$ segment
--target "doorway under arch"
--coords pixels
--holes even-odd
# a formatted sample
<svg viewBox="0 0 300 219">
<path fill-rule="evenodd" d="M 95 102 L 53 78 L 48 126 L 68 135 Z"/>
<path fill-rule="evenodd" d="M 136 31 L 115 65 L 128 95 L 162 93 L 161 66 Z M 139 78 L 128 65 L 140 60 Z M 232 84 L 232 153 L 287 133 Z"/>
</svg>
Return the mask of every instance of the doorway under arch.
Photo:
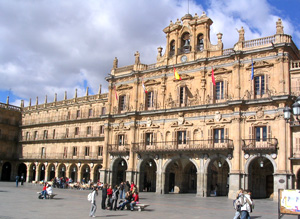
<svg viewBox="0 0 300 219">
<path fill-rule="evenodd" d="M 180 159 L 176 159 L 169 163 L 166 169 L 165 178 L 165 193 L 196 193 L 197 183 L 197 171 L 196 166 L 188 159 L 182 158 Z"/>
<path fill-rule="evenodd" d="M 152 192 L 156 192 L 156 175 L 157 167 L 155 161 L 152 159 L 146 159 L 145 161 L 144 159 L 140 167 L 140 178 L 139 187 L 140 191 Z"/>
<path fill-rule="evenodd" d="M 261 157 L 262 158 L 257 158 L 252 161 L 251 162 L 249 166 L 249 175 L 248 188 L 252 193 L 252 198 L 270 198 L 274 191 L 274 169 L 272 164 L 269 159 Z"/>
<path fill-rule="evenodd" d="M 2 171 L 1 180 L 4 181 L 10 181 L 11 175 L 11 164 L 9 162 L 5 162 L 2 167 Z"/>
<path fill-rule="evenodd" d="M 112 185 L 113 186 L 118 185 L 122 182 L 126 181 L 126 176 L 127 164 L 125 160 L 121 158 L 119 159 L 118 159 L 114 162 L 113 167 Z"/>
<path fill-rule="evenodd" d="M 229 166 L 227 162 L 224 158 L 216 158 L 212 160 L 211 159 L 209 166 L 208 165 L 207 178 L 207 196 L 227 196 L 228 194 L 229 170 Z"/>
<path fill-rule="evenodd" d="M 45 166 L 43 163 L 40 168 L 40 181 L 45 181 Z"/>
<path fill-rule="evenodd" d="M 83 183 L 88 183 L 88 182 L 90 179 L 90 167 L 88 165 L 84 165 L 82 168 L 82 173 L 81 171 L 82 175 L 82 179 Z"/>
<path fill-rule="evenodd" d="M 24 163 L 20 163 L 22 164 L 19 164 L 18 169 L 18 176 L 20 176 L 20 180 L 22 176 L 23 177 L 23 181 L 26 181 L 27 171 L 27 167 Z"/>
</svg>

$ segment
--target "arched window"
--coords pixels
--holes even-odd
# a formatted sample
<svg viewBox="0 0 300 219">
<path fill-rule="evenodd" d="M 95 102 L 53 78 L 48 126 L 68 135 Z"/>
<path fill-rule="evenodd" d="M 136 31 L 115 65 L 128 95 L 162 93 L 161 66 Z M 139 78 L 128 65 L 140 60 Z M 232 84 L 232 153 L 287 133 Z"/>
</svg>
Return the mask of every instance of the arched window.
<svg viewBox="0 0 300 219">
<path fill-rule="evenodd" d="M 203 34 L 200 33 L 197 38 L 197 50 L 199 51 L 203 51 L 204 49 L 204 43 Z"/>
<path fill-rule="evenodd" d="M 172 40 L 170 44 L 169 55 L 169 56 L 173 56 L 175 53 L 175 40 Z"/>
<path fill-rule="evenodd" d="M 181 47 L 182 51 L 180 52 L 185 53 L 189 53 L 191 51 L 190 40 L 190 34 L 187 32 L 186 32 L 182 35 L 181 40 Z"/>
</svg>

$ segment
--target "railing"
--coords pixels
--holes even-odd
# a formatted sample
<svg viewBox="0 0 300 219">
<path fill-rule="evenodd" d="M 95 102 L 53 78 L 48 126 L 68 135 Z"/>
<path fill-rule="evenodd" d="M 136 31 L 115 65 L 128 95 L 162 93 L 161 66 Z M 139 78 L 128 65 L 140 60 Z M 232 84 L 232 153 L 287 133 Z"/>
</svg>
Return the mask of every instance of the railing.
<svg viewBox="0 0 300 219">
<path fill-rule="evenodd" d="M 233 149 L 233 140 L 227 139 L 208 139 L 206 140 L 197 140 L 175 141 L 153 142 L 148 144 L 144 142 L 137 143 L 133 143 L 133 151 L 139 152 L 146 151 L 195 151 L 216 150 L 226 150 Z"/>
<path fill-rule="evenodd" d="M 292 60 L 290 63 L 290 70 L 300 70 L 300 60 Z"/>
<path fill-rule="evenodd" d="M 108 152 L 112 153 L 113 152 L 128 152 L 130 149 L 130 145 L 128 144 L 111 144 L 109 145 L 108 146 Z"/>
<path fill-rule="evenodd" d="M 43 135 L 39 136 L 38 135 L 35 139 L 33 136 L 30 136 L 26 138 L 26 136 L 22 136 L 21 140 L 22 142 L 33 141 L 49 141 L 58 140 L 75 139 L 82 139 L 95 138 L 99 138 L 100 141 L 104 141 L 104 134 L 96 133 L 98 132 L 91 134 L 80 134 L 76 135 L 75 133 L 67 134 L 56 134 L 54 135 L 56 136 L 52 137 L 50 132 L 47 137 L 41 136 Z"/>
<path fill-rule="evenodd" d="M 231 49 L 227 49 L 223 50 L 223 55 L 229 55 L 233 53 L 234 53 L 234 52 L 233 48 L 229 48 Z"/>
<path fill-rule="evenodd" d="M 256 139 L 243 139 L 242 142 L 242 149 L 245 150 L 275 150 L 277 149 L 278 141 L 276 138 L 263 138 L 258 140 Z"/>
<path fill-rule="evenodd" d="M 3 103 L 0 103 L 0 108 L 4 108 L 9 110 L 16 111 L 20 112 L 21 110 L 21 108 L 11 105 Z"/>
<path fill-rule="evenodd" d="M 262 46 L 268 44 L 274 43 L 275 41 L 275 36 L 271 36 L 267 37 L 251 40 L 243 42 L 243 46 L 244 48 L 248 48 Z"/>
<path fill-rule="evenodd" d="M 152 64 L 147 65 L 147 70 L 154 69 L 156 67 L 156 63 Z"/>
<path fill-rule="evenodd" d="M 69 159 L 76 160 L 91 160 L 98 159 L 102 156 L 99 156 L 95 153 L 92 154 L 88 156 L 83 155 L 85 154 L 80 154 L 76 156 L 70 153 L 51 153 L 47 154 L 35 153 L 23 153 L 20 157 L 20 159 L 63 159 L 61 160 L 66 159 L 71 160 Z"/>
<path fill-rule="evenodd" d="M 129 65 L 131 66 L 126 66 L 118 68 L 116 68 L 115 72 L 117 73 L 129 71 L 132 71 L 134 67 L 134 65 Z"/>
</svg>

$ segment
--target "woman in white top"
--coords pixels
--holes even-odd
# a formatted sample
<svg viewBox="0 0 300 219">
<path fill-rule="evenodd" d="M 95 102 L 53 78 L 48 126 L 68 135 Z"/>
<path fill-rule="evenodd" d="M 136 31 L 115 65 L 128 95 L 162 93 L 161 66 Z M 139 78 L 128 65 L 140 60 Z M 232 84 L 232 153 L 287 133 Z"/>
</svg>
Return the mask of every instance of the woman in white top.
<svg viewBox="0 0 300 219">
<path fill-rule="evenodd" d="M 99 187 L 95 186 L 94 185 L 92 194 L 91 207 L 89 216 L 91 217 L 95 217 L 95 213 L 97 208 L 96 203 L 96 197 L 98 194 L 98 188 Z"/>
</svg>

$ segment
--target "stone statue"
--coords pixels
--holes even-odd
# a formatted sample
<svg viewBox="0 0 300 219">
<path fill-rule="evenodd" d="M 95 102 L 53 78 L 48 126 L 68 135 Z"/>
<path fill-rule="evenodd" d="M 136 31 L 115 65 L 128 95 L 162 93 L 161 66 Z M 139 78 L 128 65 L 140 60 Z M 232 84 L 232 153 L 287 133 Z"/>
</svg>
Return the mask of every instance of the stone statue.
<svg viewBox="0 0 300 219">
<path fill-rule="evenodd" d="M 113 67 L 114 69 L 118 68 L 118 60 L 116 56 L 113 62 Z"/>
<path fill-rule="evenodd" d="M 135 59 L 135 64 L 140 64 L 140 54 L 137 50 L 135 54 L 134 53 Z"/>
<path fill-rule="evenodd" d="M 239 31 L 238 29 L 239 37 L 239 42 L 241 42 L 245 41 L 245 37 L 244 36 L 245 32 L 243 27 L 243 25 Z"/>
</svg>

